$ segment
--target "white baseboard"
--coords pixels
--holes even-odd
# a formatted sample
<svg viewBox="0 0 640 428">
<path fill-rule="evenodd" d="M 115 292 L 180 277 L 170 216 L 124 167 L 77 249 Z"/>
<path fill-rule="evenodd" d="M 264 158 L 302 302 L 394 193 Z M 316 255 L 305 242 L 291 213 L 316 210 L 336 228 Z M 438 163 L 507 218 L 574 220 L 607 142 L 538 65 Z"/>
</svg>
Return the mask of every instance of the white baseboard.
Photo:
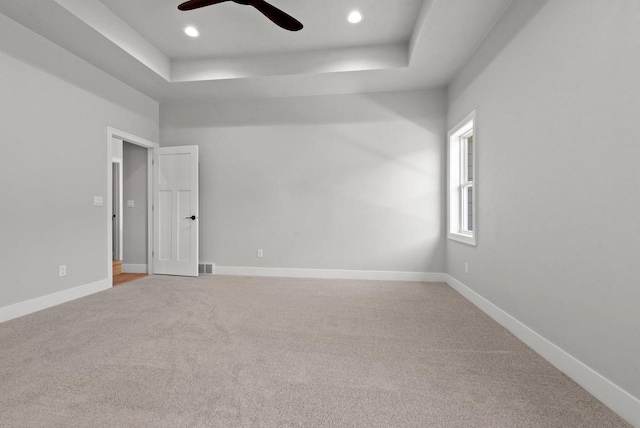
<svg viewBox="0 0 640 428">
<path fill-rule="evenodd" d="M 243 267 L 215 266 L 214 275 L 248 276 L 279 277 L 308 278 L 333 279 L 387 280 L 392 281 L 433 282 L 446 282 L 446 275 L 442 273 L 414 272 L 390 271 L 371 271 L 349 270 L 313 269 L 279 268 L 257 267 Z"/>
<path fill-rule="evenodd" d="M 148 273 L 148 271 L 147 264 L 122 264 L 121 269 L 122 273 Z"/>
<path fill-rule="evenodd" d="M 634 426 L 640 427 L 640 400 L 632 395 L 591 368 L 501 309 L 450 275 L 446 275 L 446 282 L 463 296 L 521 340 L 553 365 L 572 379 L 591 394 Z"/>
<path fill-rule="evenodd" d="M 0 322 L 3 322 L 42 310 L 70 301 L 111 288 L 106 279 L 69 289 L 58 292 L 0 308 Z"/>
</svg>

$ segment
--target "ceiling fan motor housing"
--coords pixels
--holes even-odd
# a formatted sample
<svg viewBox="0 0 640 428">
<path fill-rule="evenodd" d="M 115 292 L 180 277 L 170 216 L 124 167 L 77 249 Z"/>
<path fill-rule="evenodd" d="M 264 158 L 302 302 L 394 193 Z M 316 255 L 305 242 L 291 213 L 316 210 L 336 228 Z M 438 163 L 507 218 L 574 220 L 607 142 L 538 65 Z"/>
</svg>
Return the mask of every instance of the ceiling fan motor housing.
<svg viewBox="0 0 640 428">
<path fill-rule="evenodd" d="M 255 8 L 277 25 L 289 31 L 298 31 L 303 28 L 303 24 L 291 16 L 267 2 L 263 0 L 190 0 L 183 3 L 178 6 L 178 10 L 186 11 L 229 1 L 232 1 L 237 4 L 251 6 Z"/>
</svg>

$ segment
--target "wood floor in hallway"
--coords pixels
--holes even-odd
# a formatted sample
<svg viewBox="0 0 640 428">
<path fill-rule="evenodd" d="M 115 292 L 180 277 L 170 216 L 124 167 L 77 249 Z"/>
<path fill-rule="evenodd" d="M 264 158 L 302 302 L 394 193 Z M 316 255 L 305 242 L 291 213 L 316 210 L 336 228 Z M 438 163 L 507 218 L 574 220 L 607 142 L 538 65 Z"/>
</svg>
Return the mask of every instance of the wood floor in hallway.
<svg viewBox="0 0 640 428">
<path fill-rule="evenodd" d="M 142 278 L 149 275 L 145 273 L 124 273 L 121 271 L 123 262 L 118 260 L 113 260 L 113 286 L 115 286 Z"/>
<path fill-rule="evenodd" d="M 121 284 L 136 280 L 148 276 L 148 274 L 144 273 L 121 273 L 113 276 L 113 286 L 121 285 Z"/>
</svg>

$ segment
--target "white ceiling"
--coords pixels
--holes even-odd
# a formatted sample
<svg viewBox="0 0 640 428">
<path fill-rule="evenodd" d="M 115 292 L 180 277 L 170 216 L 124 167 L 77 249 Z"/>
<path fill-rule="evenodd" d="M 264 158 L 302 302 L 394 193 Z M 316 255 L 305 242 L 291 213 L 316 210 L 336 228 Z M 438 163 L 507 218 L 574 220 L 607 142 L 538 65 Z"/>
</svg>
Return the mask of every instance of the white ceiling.
<svg viewBox="0 0 640 428">
<path fill-rule="evenodd" d="M 254 8 L 240 5 L 230 1 L 186 12 L 176 9 L 181 0 L 101 0 L 107 7 L 148 41 L 171 59 L 180 59 L 210 57 L 231 57 L 255 54 L 268 54 L 273 53 L 408 43 L 413 32 L 423 0 L 360 0 L 356 1 L 334 0 L 271 0 L 270 3 L 301 21 L 305 27 L 301 32 L 289 32 L 275 25 Z M 360 10 L 365 19 L 358 25 L 348 24 L 346 17 L 354 9 Z M 200 30 L 200 37 L 195 39 L 184 36 L 183 29 L 191 24 Z"/>
<path fill-rule="evenodd" d="M 403 90 L 444 87 L 452 80 L 513 0 L 271 0 L 272 4 L 300 20 L 306 27 L 298 32 L 289 32 L 278 27 L 252 7 L 227 2 L 188 12 L 178 11 L 179 0 L 2 0 L 0 4 L 1 13 L 156 100 L 163 101 L 215 98 L 257 98 Z M 353 9 L 359 9 L 365 18 L 354 26 L 346 21 L 346 15 Z M 188 38 L 182 30 L 187 25 L 196 25 L 202 33 L 199 39 Z"/>
</svg>

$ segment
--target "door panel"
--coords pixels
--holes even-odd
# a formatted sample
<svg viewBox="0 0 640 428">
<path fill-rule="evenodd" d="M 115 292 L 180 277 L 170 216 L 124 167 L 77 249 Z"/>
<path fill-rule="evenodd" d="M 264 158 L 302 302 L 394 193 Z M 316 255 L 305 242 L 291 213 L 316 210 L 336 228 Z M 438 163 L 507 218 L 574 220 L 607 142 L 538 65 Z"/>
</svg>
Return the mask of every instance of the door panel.
<svg viewBox="0 0 640 428">
<path fill-rule="evenodd" d="M 178 219 L 183 219 L 178 222 L 180 229 L 178 233 L 179 238 L 177 258 L 181 261 L 191 260 L 192 256 L 192 248 L 191 235 L 189 232 L 190 227 L 192 227 L 192 220 L 188 219 L 192 214 L 191 205 L 192 205 L 191 190 L 180 190 L 178 193 L 178 200 L 177 204 L 178 210 Z"/>
<path fill-rule="evenodd" d="M 183 147 L 163 147 L 154 150 L 154 273 L 159 274 L 191 276 L 198 276 L 198 146 L 185 146 Z"/>
</svg>

